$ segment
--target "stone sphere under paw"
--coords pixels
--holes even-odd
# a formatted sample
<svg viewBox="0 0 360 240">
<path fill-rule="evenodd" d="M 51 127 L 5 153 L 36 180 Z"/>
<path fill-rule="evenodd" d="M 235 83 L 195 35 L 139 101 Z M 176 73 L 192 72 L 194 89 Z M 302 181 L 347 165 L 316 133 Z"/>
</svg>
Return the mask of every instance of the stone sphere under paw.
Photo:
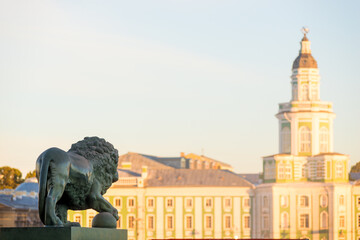
<svg viewBox="0 0 360 240">
<path fill-rule="evenodd" d="M 117 226 L 117 222 L 114 216 L 111 214 L 107 212 L 103 212 L 98 214 L 93 218 L 92 225 L 93 228 L 116 228 Z"/>
</svg>

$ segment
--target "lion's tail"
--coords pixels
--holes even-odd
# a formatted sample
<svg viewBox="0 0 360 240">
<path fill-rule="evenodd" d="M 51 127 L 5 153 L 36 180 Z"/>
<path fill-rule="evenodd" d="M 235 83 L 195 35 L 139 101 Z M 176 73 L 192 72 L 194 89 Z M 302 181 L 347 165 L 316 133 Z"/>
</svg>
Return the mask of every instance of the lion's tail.
<svg viewBox="0 0 360 240">
<path fill-rule="evenodd" d="M 39 186 L 38 201 L 38 205 L 39 215 L 41 220 L 45 225 L 45 203 L 47 188 L 47 180 L 49 167 L 50 161 L 46 157 L 46 151 L 40 155 L 37 160 L 36 165 L 36 175 L 38 180 Z"/>
</svg>

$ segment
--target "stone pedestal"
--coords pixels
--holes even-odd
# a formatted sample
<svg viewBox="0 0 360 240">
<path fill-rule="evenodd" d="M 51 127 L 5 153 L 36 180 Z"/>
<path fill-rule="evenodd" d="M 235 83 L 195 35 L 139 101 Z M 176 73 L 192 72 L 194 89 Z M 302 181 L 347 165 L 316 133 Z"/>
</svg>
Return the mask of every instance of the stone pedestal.
<svg viewBox="0 0 360 240">
<path fill-rule="evenodd" d="M 121 229 L 95 228 L 69 227 L 24 227 L 22 228 L 0 228 L 0 239 L 3 240 L 127 240 L 127 230 Z"/>
</svg>

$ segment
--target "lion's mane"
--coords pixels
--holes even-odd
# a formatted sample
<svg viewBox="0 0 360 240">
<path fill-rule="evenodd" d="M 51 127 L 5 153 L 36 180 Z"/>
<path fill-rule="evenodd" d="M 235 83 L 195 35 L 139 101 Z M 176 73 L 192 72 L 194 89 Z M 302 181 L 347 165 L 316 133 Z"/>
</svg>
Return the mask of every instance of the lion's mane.
<svg viewBox="0 0 360 240">
<path fill-rule="evenodd" d="M 79 141 L 73 144 L 72 145 L 69 151 L 77 154 L 82 156 L 87 159 L 93 164 L 94 168 L 94 175 L 103 186 L 102 193 L 103 195 L 111 185 L 114 182 L 118 180 L 117 174 L 118 158 L 118 152 L 111 143 L 105 141 L 104 139 L 96 137 L 85 137 L 84 140 Z"/>
</svg>

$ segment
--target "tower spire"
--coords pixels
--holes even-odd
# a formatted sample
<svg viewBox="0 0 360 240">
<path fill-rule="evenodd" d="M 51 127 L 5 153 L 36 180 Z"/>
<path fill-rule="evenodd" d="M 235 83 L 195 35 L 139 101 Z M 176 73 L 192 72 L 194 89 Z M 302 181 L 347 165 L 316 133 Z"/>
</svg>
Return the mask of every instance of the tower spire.
<svg viewBox="0 0 360 240">
<path fill-rule="evenodd" d="M 302 32 L 304 35 L 300 43 L 301 49 L 300 47 L 299 55 L 294 61 L 292 69 L 305 68 L 317 68 L 317 63 L 316 61 L 311 54 L 311 50 L 310 45 L 311 43 L 307 37 L 307 35 L 309 31 L 309 29 L 305 27 L 302 28 Z"/>
</svg>

